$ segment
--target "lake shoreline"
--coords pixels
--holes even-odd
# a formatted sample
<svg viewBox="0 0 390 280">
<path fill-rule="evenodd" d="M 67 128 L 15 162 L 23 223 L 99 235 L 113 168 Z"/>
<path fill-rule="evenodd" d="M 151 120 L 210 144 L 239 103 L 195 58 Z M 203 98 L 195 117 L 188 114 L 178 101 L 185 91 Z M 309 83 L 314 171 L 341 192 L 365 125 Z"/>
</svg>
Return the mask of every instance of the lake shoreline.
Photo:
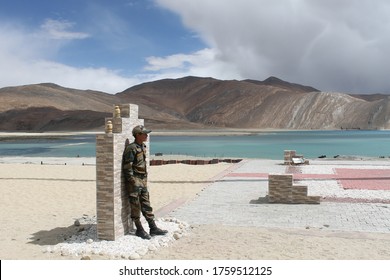
<svg viewBox="0 0 390 280">
<path fill-rule="evenodd" d="M 285 129 L 263 128 L 259 129 L 219 128 L 208 128 L 206 129 L 194 129 L 172 130 L 152 130 L 151 135 L 162 136 L 229 136 L 252 135 L 260 134 L 264 133 L 283 132 L 296 132 L 303 131 L 301 132 L 316 131 L 320 132 L 331 131 L 389 131 L 385 129 L 375 130 L 341 129 Z M 65 137 L 79 135 L 90 135 L 103 134 L 103 131 L 61 131 L 57 132 L 0 132 L 0 141 L 7 139 L 7 140 L 29 138 L 52 138 Z"/>
</svg>

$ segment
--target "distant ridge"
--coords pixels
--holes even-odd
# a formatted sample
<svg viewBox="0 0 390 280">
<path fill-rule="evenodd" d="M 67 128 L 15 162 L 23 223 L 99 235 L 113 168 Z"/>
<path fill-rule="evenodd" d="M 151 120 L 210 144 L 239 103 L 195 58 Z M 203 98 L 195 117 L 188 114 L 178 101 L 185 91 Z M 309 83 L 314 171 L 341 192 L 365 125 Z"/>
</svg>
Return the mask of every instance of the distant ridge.
<svg viewBox="0 0 390 280">
<path fill-rule="evenodd" d="M 0 114 L 0 126 L 2 131 L 32 131 L 36 132 L 55 131 L 73 131 L 76 126 L 76 131 L 88 131 L 104 125 L 104 119 L 112 115 L 108 113 L 88 110 L 67 110 L 63 111 L 52 107 L 29 107 L 31 108 L 10 110 Z"/>
<path fill-rule="evenodd" d="M 288 82 L 275 77 L 269 77 L 263 81 L 251 80 L 222 80 L 189 76 L 177 79 L 165 79 L 136 85 L 114 95 L 97 91 L 72 89 L 49 83 L 0 88 L 0 131 L 61 131 L 101 130 L 104 123 L 104 118 L 111 115 L 115 103 L 133 103 L 139 105 L 140 117 L 145 119 L 146 124 L 154 129 L 199 129 L 208 128 L 277 129 L 390 129 L 390 118 L 389 95 L 352 95 L 334 92 L 322 92 L 312 87 Z"/>
<path fill-rule="evenodd" d="M 261 85 L 265 85 L 274 86 L 287 89 L 290 90 L 294 89 L 295 90 L 303 92 L 319 92 L 319 90 L 309 86 L 304 86 L 299 84 L 287 82 L 280 79 L 276 77 L 271 76 L 263 81 L 250 80 L 250 79 L 243 81 L 246 81 Z"/>
</svg>

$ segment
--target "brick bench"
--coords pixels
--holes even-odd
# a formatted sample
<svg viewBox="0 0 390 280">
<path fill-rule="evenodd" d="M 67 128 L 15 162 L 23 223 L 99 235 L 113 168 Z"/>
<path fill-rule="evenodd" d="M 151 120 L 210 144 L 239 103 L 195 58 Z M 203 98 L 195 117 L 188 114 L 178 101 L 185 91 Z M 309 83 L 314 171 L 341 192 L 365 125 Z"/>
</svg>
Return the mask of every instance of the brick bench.
<svg viewBox="0 0 390 280">
<path fill-rule="evenodd" d="M 273 203 L 299 204 L 320 204 L 320 196 L 308 196 L 307 186 L 298 184 L 293 184 L 293 174 L 269 174 L 268 179 L 268 202 Z"/>
<path fill-rule="evenodd" d="M 309 160 L 306 160 L 303 155 L 296 154 L 296 151 L 294 150 L 284 150 L 284 164 L 287 165 L 296 165 L 305 164 L 309 164 Z"/>
</svg>

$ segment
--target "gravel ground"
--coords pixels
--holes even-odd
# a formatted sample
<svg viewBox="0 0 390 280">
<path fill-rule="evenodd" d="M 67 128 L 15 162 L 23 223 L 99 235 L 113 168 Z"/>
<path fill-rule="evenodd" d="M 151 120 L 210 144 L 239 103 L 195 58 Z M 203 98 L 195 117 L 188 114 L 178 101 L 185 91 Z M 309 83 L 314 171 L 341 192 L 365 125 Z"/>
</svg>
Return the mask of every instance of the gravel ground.
<svg viewBox="0 0 390 280">
<path fill-rule="evenodd" d="M 189 225 L 174 218 L 159 219 L 155 222 L 160 228 L 168 230 L 167 234 L 163 236 L 155 236 L 150 240 L 144 240 L 136 236 L 132 233 L 124 236 L 114 241 L 99 240 L 97 237 L 96 217 L 84 217 L 75 221 L 75 225 L 79 228 L 78 232 L 69 237 L 65 237 L 63 242 L 53 246 L 47 246 L 44 250 L 45 253 L 59 254 L 63 256 L 69 256 L 78 257 L 82 259 L 100 259 L 98 257 L 114 259 L 125 259 L 136 260 L 142 258 L 145 254 L 153 252 L 160 248 L 169 246 L 169 244 L 185 235 L 189 229 Z M 147 229 L 148 227 L 145 223 L 144 228 Z"/>
</svg>

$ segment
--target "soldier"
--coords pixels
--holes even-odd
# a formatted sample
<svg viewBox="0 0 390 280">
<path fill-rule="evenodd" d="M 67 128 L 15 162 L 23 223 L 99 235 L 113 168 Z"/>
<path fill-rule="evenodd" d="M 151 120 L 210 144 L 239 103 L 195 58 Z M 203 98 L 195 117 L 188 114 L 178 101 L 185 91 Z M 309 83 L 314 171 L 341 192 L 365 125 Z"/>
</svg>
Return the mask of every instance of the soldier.
<svg viewBox="0 0 390 280">
<path fill-rule="evenodd" d="M 125 183 L 129 190 L 129 199 L 131 211 L 131 217 L 135 224 L 136 228 L 136 236 L 140 237 L 143 239 L 149 239 L 155 235 L 164 235 L 168 232 L 159 228 L 155 225 L 153 210 L 150 204 L 149 193 L 147 187 L 147 175 L 146 152 L 146 147 L 144 143 L 146 141 L 151 130 L 146 129 L 143 125 L 139 125 L 134 127 L 132 133 L 135 139 L 133 143 L 129 144 L 125 149 L 123 155 L 122 166 L 124 174 Z M 140 220 L 140 215 L 141 211 L 147 221 L 150 229 L 149 234 L 144 230 Z"/>
</svg>

